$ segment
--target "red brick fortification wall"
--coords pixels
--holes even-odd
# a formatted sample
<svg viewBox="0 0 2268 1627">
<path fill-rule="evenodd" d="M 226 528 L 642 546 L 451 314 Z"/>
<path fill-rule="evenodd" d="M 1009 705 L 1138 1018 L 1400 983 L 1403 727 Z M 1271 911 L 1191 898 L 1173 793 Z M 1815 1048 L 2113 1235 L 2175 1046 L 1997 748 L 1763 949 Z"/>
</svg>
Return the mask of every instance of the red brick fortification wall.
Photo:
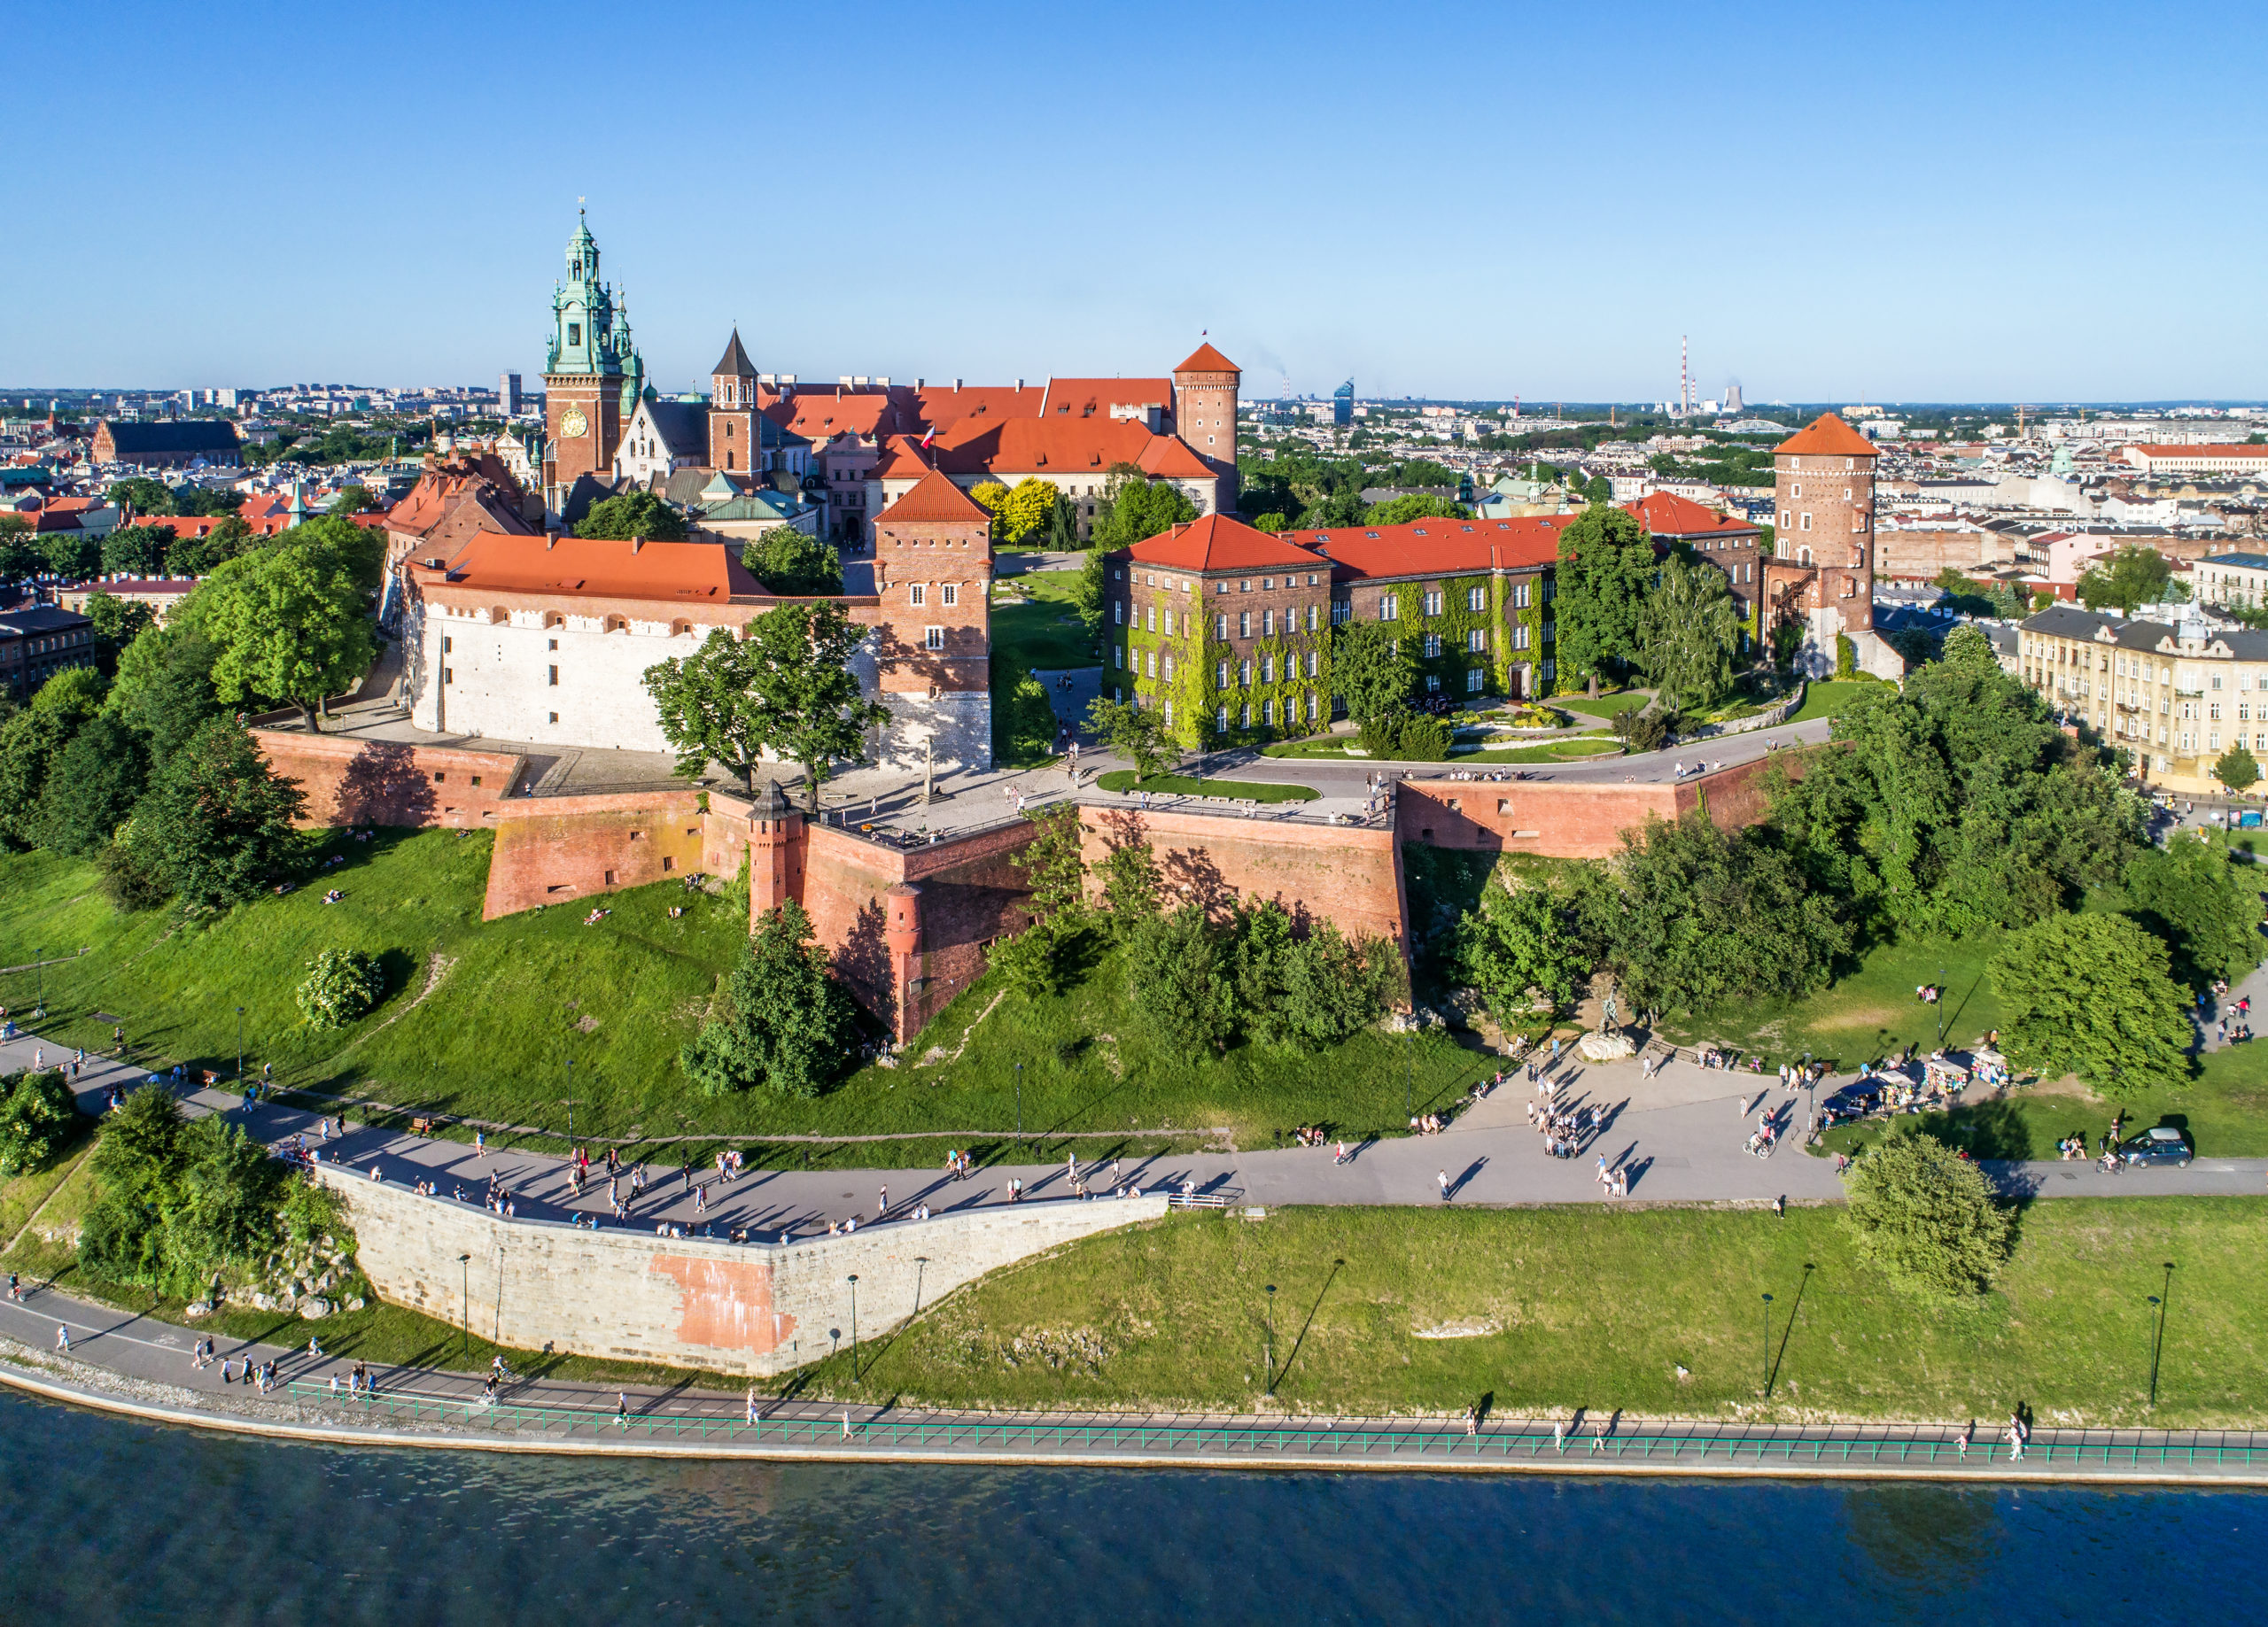
<svg viewBox="0 0 2268 1627">
<path fill-rule="evenodd" d="M 704 824 L 699 792 L 689 790 L 520 800 L 505 805 L 492 822 L 496 832 L 483 916 L 491 919 L 540 905 L 609 893 L 706 869 Z"/>
<path fill-rule="evenodd" d="M 1091 864 L 1121 842 L 1147 840 L 1169 889 L 1219 912 L 1245 898 L 1277 899 L 1295 916 L 1330 921 L 1350 938 L 1376 937 L 1404 947 L 1407 916 L 1395 836 L 1386 830 L 1270 822 L 1198 813 L 1091 806 L 1082 809 L 1086 856 Z"/>
<path fill-rule="evenodd" d="M 519 755 L 282 731 L 252 730 L 253 738 L 276 772 L 299 782 L 307 800 L 303 825 L 322 827 L 364 825 L 426 827 L 481 828 L 493 825 L 524 766 Z"/>
<path fill-rule="evenodd" d="M 1799 779 L 1804 758 L 1793 753 L 1755 760 L 1680 783 L 1591 783 L 1404 780 L 1397 794 L 1398 839 L 1443 848 L 1524 851 L 1564 857 L 1598 858 L 1620 851 L 1620 832 L 1642 825 L 1650 814 L 1671 820 L 1705 807 L 1714 823 L 1726 829 L 1760 822 L 1767 813 L 1770 778 L 1776 768 Z"/>
</svg>

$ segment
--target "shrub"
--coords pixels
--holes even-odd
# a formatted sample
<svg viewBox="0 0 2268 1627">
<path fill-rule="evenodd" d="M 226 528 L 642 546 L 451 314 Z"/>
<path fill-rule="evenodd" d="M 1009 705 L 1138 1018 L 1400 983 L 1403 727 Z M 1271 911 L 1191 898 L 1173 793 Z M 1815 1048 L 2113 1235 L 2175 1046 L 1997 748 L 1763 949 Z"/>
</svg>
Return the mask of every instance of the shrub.
<svg viewBox="0 0 2268 1627">
<path fill-rule="evenodd" d="M 1372 756 L 1397 761 L 1435 762 L 1446 760 L 1453 737 L 1453 726 L 1444 719 L 1393 711 L 1379 714 L 1363 724 L 1360 737 L 1363 748 Z"/>
<path fill-rule="evenodd" d="M 1852 1231 L 1860 1252 L 1905 1290 L 1922 1297 L 1964 1298 L 1983 1292 L 2010 1251 L 2013 1220 L 1991 1190 L 1981 1170 L 1927 1133 L 1895 1134 L 1860 1158 L 1846 1176 L 1848 1204 L 1843 1223 Z"/>
<path fill-rule="evenodd" d="M 765 913 L 726 983 L 721 1010 L 680 1052 L 680 1067 L 704 1095 L 723 1096 L 760 1086 L 779 1096 L 808 1099 L 817 1096 L 844 1071 L 857 1029 L 850 997 L 834 975 L 827 951 L 815 942 L 811 920 L 792 898 Z"/>
<path fill-rule="evenodd" d="M 0 1076 L 0 1178 L 9 1178 L 41 1168 L 68 1140 L 74 1124 L 75 1101 L 64 1073 L 57 1068 Z"/>
<path fill-rule="evenodd" d="M 377 957 L 360 950 L 326 949 L 309 963 L 308 973 L 297 990 L 297 1003 L 306 1020 L 317 1028 L 340 1027 L 367 1013 L 384 994 L 384 974 Z"/>
<path fill-rule="evenodd" d="M 1625 740 L 1628 752 L 1635 755 L 1660 750 L 1668 740 L 1668 721 L 1666 713 L 1657 706 L 1650 705 L 1643 708 L 1629 709 L 1617 714 L 1612 721 L 1612 732 Z"/>
</svg>

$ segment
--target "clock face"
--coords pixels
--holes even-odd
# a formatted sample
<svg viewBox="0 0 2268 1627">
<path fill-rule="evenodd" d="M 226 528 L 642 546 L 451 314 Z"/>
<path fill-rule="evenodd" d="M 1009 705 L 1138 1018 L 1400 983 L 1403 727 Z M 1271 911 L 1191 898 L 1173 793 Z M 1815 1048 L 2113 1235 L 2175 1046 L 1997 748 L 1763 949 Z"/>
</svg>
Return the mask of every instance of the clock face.
<svg viewBox="0 0 2268 1627">
<path fill-rule="evenodd" d="M 585 436 L 588 431 L 588 422 L 580 408 L 577 407 L 570 407 L 563 416 L 560 425 L 561 433 L 564 438 L 574 438 Z"/>
</svg>

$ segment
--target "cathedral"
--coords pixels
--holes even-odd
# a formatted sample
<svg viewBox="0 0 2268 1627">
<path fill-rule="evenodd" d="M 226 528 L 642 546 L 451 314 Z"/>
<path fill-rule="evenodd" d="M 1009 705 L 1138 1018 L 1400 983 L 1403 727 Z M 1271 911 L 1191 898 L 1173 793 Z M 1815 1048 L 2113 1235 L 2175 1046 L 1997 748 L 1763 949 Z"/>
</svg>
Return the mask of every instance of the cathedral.
<svg viewBox="0 0 2268 1627">
<path fill-rule="evenodd" d="M 541 464 L 546 508 L 559 513 L 566 492 L 584 475 L 610 480 L 625 424 L 632 418 L 647 387 L 644 365 L 633 340 L 625 307 L 600 276 L 600 250 L 580 213 L 566 252 L 567 280 L 555 290 L 553 330 L 548 338 L 544 372 L 548 444 Z"/>
</svg>

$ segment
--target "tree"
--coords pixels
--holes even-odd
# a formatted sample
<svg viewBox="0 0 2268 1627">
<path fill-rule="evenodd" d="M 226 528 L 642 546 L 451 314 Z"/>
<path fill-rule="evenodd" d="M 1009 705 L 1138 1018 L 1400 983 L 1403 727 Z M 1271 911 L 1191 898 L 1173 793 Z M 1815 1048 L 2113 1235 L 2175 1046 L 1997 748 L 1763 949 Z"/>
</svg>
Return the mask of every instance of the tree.
<svg viewBox="0 0 2268 1627">
<path fill-rule="evenodd" d="M 781 606 L 757 617 L 747 629 L 747 681 L 761 720 L 761 744 L 805 770 L 805 809 L 816 813 L 818 793 L 835 758 L 856 758 L 868 730 L 888 724 L 890 716 L 886 706 L 866 700 L 848 662 L 865 632 L 851 624 L 842 602 L 824 600 Z"/>
<path fill-rule="evenodd" d="M 660 728 L 677 755 L 675 774 L 698 779 L 714 762 L 739 777 L 747 794 L 754 794 L 754 774 L 773 736 L 775 723 L 757 687 L 762 656 L 753 642 L 736 639 L 727 629 L 713 629 L 693 655 L 671 658 L 646 670 L 641 681 L 656 704 Z"/>
<path fill-rule="evenodd" d="M 0 724 L 0 841 L 19 848 L 38 846 L 46 833 L 41 814 L 42 798 L 57 758 L 97 710 L 104 697 L 99 675 L 88 669 L 76 669 L 57 675 L 39 690 L 29 705 Z"/>
<path fill-rule="evenodd" d="M 80 582 L 100 572 L 103 542 L 82 531 L 58 531 L 39 533 L 36 538 L 45 572 L 67 581 Z"/>
<path fill-rule="evenodd" d="M 299 847 L 291 823 L 304 813 L 306 801 L 296 782 L 274 774 L 248 732 L 226 717 L 215 717 L 203 724 L 157 775 L 120 838 L 120 845 L 146 874 L 191 905 L 214 909 L 248 901 L 287 876 Z"/>
<path fill-rule="evenodd" d="M 88 597 L 84 611 L 92 625 L 94 652 L 98 670 L 108 676 L 115 676 L 122 651 L 155 623 L 155 616 L 149 606 L 137 600 L 122 600 L 98 589 Z"/>
<path fill-rule="evenodd" d="M 2222 755 L 2214 764 L 2214 777 L 2233 792 L 2242 792 L 2259 781 L 2262 775 L 2258 763 L 2242 743 L 2238 743 Z"/>
<path fill-rule="evenodd" d="M 134 476 L 113 482 L 105 491 L 105 502 L 131 515 L 148 516 L 177 514 L 174 492 L 162 482 L 148 476 Z"/>
<path fill-rule="evenodd" d="M 294 999 L 305 1020 L 316 1028 L 338 1028 L 359 1019 L 376 1005 L 384 992 L 384 974 L 377 957 L 360 949 L 325 948 L 308 963 L 307 972 L 296 991 Z"/>
<path fill-rule="evenodd" d="M 385 535 L 379 528 L 358 524 L 335 511 L 319 515 L 282 534 L 279 542 L 284 548 L 298 552 L 322 571 L 343 573 L 373 604 L 384 580 Z"/>
<path fill-rule="evenodd" d="M 1070 590 L 1071 603 L 1091 639 L 1095 635 L 1105 616 L 1108 600 L 1107 585 L 1108 561 L 1098 539 L 1097 546 L 1083 561 L 1079 576 Z"/>
<path fill-rule="evenodd" d="M 1450 499 L 1423 493 L 1410 493 L 1369 507 L 1363 517 L 1363 523 L 1372 526 L 1398 525 L 1429 518 L 1472 519 L 1472 509 Z"/>
<path fill-rule="evenodd" d="M 991 534 L 998 540 L 1001 531 L 1000 515 L 1009 495 L 1009 489 L 1000 481 L 989 479 L 979 483 L 969 491 L 970 499 L 992 517 Z"/>
<path fill-rule="evenodd" d="M 1037 830 L 1034 841 L 1011 856 L 1011 864 L 1027 877 L 1031 891 L 1028 903 L 1036 918 L 1068 929 L 1082 924 L 1086 917 L 1085 870 L 1083 856 L 1084 830 L 1077 804 L 1067 802 L 1026 811 L 1025 817 Z"/>
<path fill-rule="evenodd" d="M 179 538 L 167 552 L 164 568 L 168 576 L 178 578 L 198 578 L 210 573 L 218 564 L 259 547 L 260 540 L 246 522 L 231 514 L 203 536 Z"/>
<path fill-rule="evenodd" d="M 995 513 L 1001 541 L 1015 544 L 1045 527 L 1059 506 L 1059 494 L 1055 487 L 1035 477 L 1027 477 L 1006 493 Z"/>
<path fill-rule="evenodd" d="M 1153 481 L 1131 466 L 1115 466 L 1106 484 L 1105 494 L 1091 529 L 1095 547 L 1105 551 L 1124 547 L 1199 518 L 1194 503 L 1177 486 L 1166 481 Z"/>
<path fill-rule="evenodd" d="M 2186 1082 L 2192 1028 L 2186 1001 L 2169 976 L 2169 950 L 2160 939 L 2123 915 L 2091 914 L 2054 916 L 2010 935 L 1991 964 L 1991 976 L 2002 1009 L 2002 1047 L 2012 1062 L 2049 1079 L 2070 1073 L 2107 1095 L 2122 1096 Z"/>
<path fill-rule="evenodd" d="M 1674 555 L 1663 565 L 1658 588 L 1645 600 L 1642 616 L 1643 670 L 1660 689 L 1666 710 L 1674 715 L 1688 707 L 1705 711 L 1732 689 L 1734 657 L 1744 619 L 1732 598 L 1723 570 Z"/>
<path fill-rule="evenodd" d="M 768 529 L 750 542 L 742 554 L 742 563 L 772 594 L 790 597 L 811 597 L 839 594 L 843 587 L 841 558 L 835 548 L 783 523 Z"/>
<path fill-rule="evenodd" d="M 1533 995 L 1541 994 L 1554 1011 L 1565 1009 L 1593 959 L 1582 940 L 1573 901 L 1549 886 L 1525 884 L 1501 868 L 1484 889 L 1476 907 L 1461 917 L 1456 934 L 1456 959 L 1462 976 L 1480 990 L 1498 1021 L 1508 1026 L 1529 1015 Z"/>
<path fill-rule="evenodd" d="M 49 850 L 78 857 L 90 857 L 110 844 L 117 829 L 126 822 L 148 785 L 148 750 L 136 732 L 106 712 L 88 719 L 53 758 L 40 794 L 35 830 L 39 844 Z"/>
<path fill-rule="evenodd" d="M 1555 607 L 1558 668 L 1563 684 L 1590 676 L 1619 675 L 1638 663 L 1643 647 L 1643 609 L 1657 574 L 1654 544 L 1640 523 L 1625 510 L 1596 502 L 1561 532 L 1558 544 Z"/>
<path fill-rule="evenodd" d="M 1392 624 L 1351 619 L 1333 629 L 1330 673 L 1333 690 L 1357 725 L 1404 710 L 1417 678 L 1417 664 L 1408 647 L 1410 641 L 1394 638 Z"/>
<path fill-rule="evenodd" d="M 2010 1252 L 2014 1224 L 1978 1166 L 1925 1132 L 1891 1135 L 1853 1163 L 1845 1177 L 1847 1206 L 1842 1221 L 1853 1236 L 1859 1253 L 1882 1269 L 1895 1285 L 1919 1297 L 1967 1298 L 1983 1292 Z"/>
<path fill-rule="evenodd" d="M 181 608 L 185 624 L 210 640 L 217 652 L 210 675 L 216 696 L 232 704 L 251 696 L 285 701 L 296 707 L 310 732 L 320 732 L 318 710 L 330 697 L 357 685 L 376 657 L 376 642 L 365 612 L 364 593 L 346 567 L 318 547 L 291 546 L 238 558 L 219 567 Z"/>
<path fill-rule="evenodd" d="M 686 534 L 685 522 L 680 513 L 652 492 L 634 491 L 594 502 L 576 531 L 576 536 L 589 538 L 614 539 L 680 540 Z"/>
<path fill-rule="evenodd" d="M 1254 1043 L 1314 1050 L 1338 1043 L 1378 1019 L 1399 979 L 1399 957 L 1381 943 L 1351 943 L 1329 922 L 1319 922 L 1302 937 L 1285 907 L 1273 900 L 1254 900 L 1238 910 L 1227 930 L 1229 975 L 1235 996 L 1235 1018 Z"/>
<path fill-rule="evenodd" d="M 47 557 L 31 524 L 18 514 L 0 514 L 0 583 L 17 583 L 33 579 L 46 569 Z"/>
<path fill-rule="evenodd" d="M 375 510 L 380 506 L 368 489 L 358 483 L 350 483 L 340 489 L 326 509 L 327 514 L 342 516 L 350 516 L 358 514 Z"/>
<path fill-rule="evenodd" d="M 1089 706 L 1088 726 L 1108 750 L 1133 761 L 1138 779 L 1146 779 L 1179 756 L 1180 748 L 1160 708 L 1118 702 L 1099 695 Z"/>
<path fill-rule="evenodd" d="M 2194 989 L 2218 977 L 2235 980 L 2258 959 L 2260 902 L 2256 886 L 2218 848 L 2198 834 L 2176 833 L 2163 849 L 2146 845 L 2127 864 L 2123 879 L 2127 914 L 2165 942 L 2176 983 Z"/>
<path fill-rule="evenodd" d="M 237 491 L 184 485 L 172 492 L 172 514 L 182 516 L 235 515 L 242 507 L 246 494 Z"/>
<path fill-rule="evenodd" d="M 1123 943 L 1141 924 L 1160 915 L 1163 879 L 1151 844 L 1130 831 L 1120 830 L 1108 840 L 1107 850 L 1092 867 L 1107 912 L 1112 935 Z"/>
<path fill-rule="evenodd" d="M 1138 924 L 1130 935 L 1125 954 L 1126 998 L 1163 1050 L 1181 1055 L 1197 1055 L 1217 1050 L 1233 1031 L 1236 1002 L 1221 949 L 1201 904 L 1192 902 L 1176 910 Z"/>
<path fill-rule="evenodd" d="M 175 528 L 167 524 L 143 523 L 113 530 L 100 544 L 100 567 L 105 573 L 136 577 L 153 577 L 159 572 L 176 539 Z"/>
<path fill-rule="evenodd" d="M 75 1098 L 61 1068 L 0 1075 L 0 1179 L 9 1179 L 43 1168 L 69 1138 L 76 1116 Z"/>
<path fill-rule="evenodd" d="M 706 1096 L 721 1096 L 761 1088 L 778 1096 L 808 1099 L 817 1096 L 845 1070 L 856 1028 L 850 1001 L 831 971 L 827 952 L 815 941 L 811 920 L 798 903 L 788 898 L 765 914 L 726 981 L 722 1009 L 680 1052 L 680 1065 L 689 1081 Z"/>
<path fill-rule="evenodd" d="M 1596 476 L 1575 484 L 1572 489 L 1580 493 L 1588 503 L 1595 506 L 1612 504 L 1612 488 L 1611 481 L 1605 476 Z"/>
<path fill-rule="evenodd" d="M 178 619 L 169 624 L 146 629 L 120 655 L 117 676 L 104 701 L 104 709 L 119 717 L 147 741 L 153 766 L 160 766 L 204 722 L 225 709 L 214 692 L 211 673 L 219 653 L 210 640 Z"/>
<path fill-rule="evenodd" d="M 2092 610 L 2113 606 L 2130 616 L 2142 605 L 2167 602 L 2186 598 L 2186 590 L 2173 581 L 2171 563 L 2155 550 L 2139 544 L 2128 544 L 2116 550 L 2108 567 L 2096 566 L 2083 573 L 2076 587 L 2079 598 Z"/>
</svg>

